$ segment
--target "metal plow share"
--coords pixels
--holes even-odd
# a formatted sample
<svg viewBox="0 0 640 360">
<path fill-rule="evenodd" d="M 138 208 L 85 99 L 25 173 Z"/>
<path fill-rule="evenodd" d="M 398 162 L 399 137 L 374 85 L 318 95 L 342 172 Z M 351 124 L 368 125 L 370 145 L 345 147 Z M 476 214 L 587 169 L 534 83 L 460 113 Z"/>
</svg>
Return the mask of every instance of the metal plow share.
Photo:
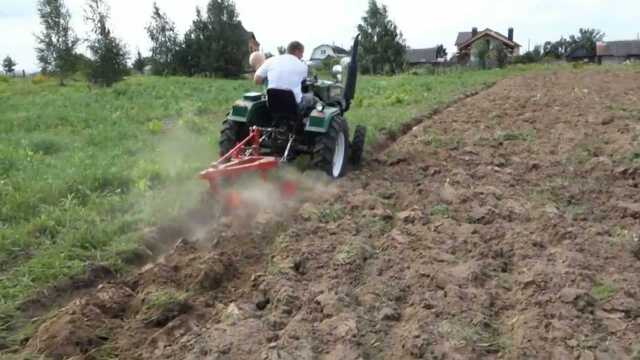
<svg viewBox="0 0 640 360">
<path fill-rule="evenodd" d="M 255 126 L 250 128 L 249 135 L 223 156 L 198 175 L 202 179 L 208 181 L 210 193 L 216 196 L 220 196 L 224 212 L 236 210 L 246 205 L 242 199 L 241 191 L 225 188 L 237 182 L 240 178 L 258 174 L 263 181 L 269 181 L 269 174 L 280 167 L 280 166 L 288 156 L 289 147 L 281 159 L 271 156 L 260 156 L 260 146 L 263 130 L 268 131 L 270 129 L 263 129 Z M 277 186 L 282 201 L 293 198 L 297 194 L 298 186 L 295 181 L 284 179 L 279 179 Z"/>
</svg>

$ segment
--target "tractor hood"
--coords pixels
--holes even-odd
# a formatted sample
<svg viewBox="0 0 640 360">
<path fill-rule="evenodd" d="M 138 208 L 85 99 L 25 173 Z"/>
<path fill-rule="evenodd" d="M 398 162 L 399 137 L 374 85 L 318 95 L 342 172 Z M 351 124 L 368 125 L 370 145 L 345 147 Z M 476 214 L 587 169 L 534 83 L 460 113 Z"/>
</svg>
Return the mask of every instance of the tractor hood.
<svg viewBox="0 0 640 360">
<path fill-rule="evenodd" d="M 358 59 L 359 43 L 360 33 L 355 38 L 352 49 L 352 52 L 350 60 L 347 66 L 347 69 L 345 82 L 344 97 L 345 107 L 344 112 L 347 112 L 351 108 L 351 103 L 355 96 L 358 73 Z"/>
</svg>

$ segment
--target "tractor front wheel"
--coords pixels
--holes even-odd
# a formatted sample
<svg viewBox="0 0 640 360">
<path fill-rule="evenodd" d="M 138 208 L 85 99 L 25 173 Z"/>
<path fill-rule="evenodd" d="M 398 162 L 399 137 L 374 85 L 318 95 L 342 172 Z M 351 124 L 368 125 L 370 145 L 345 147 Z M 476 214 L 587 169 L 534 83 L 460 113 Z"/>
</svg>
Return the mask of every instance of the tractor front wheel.
<svg viewBox="0 0 640 360">
<path fill-rule="evenodd" d="M 345 120 L 341 117 L 337 116 L 331 123 L 326 133 L 318 136 L 315 143 L 313 154 L 313 166 L 325 172 L 334 179 L 343 176 L 345 173 L 349 151 L 349 135 L 348 126 Z"/>
<path fill-rule="evenodd" d="M 219 153 L 220 157 L 225 155 L 231 151 L 238 143 L 248 136 L 248 126 L 244 123 L 235 122 L 227 119 L 223 121 L 222 129 L 221 129 L 219 141 Z"/>
</svg>

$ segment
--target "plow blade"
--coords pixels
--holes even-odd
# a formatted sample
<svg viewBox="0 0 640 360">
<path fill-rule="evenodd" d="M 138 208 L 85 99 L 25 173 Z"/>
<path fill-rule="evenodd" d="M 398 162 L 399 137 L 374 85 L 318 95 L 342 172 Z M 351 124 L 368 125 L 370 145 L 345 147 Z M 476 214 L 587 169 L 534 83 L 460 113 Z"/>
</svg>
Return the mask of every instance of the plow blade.
<svg viewBox="0 0 640 360">
<path fill-rule="evenodd" d="M 232 185 L 239 178 L 245 175 L 253 175 L 257 174 L 265 181 L 267 181 L 269 172 L 278 168 L 280 164 L 280 160 L 276 157 L 259 155 L 260 130 L 257 128 L 252 128 L 248 137 L 236 145 L 232 150 L 199 174 L 200 179 L 208 181 L 209 185 L 209 189 L 212 194 L 221 195 L 223 204 L 226 210 L 230 210 L 237 209 L 245 205 L 242 200 L 242 191 L 224 189 L 225 185 Z M 280 180 L 278 185 L 281 196 L 285 199 L 291 198 L 296 194 L 298 185 L 293 181 L 289 180 Z"/>
</svg>

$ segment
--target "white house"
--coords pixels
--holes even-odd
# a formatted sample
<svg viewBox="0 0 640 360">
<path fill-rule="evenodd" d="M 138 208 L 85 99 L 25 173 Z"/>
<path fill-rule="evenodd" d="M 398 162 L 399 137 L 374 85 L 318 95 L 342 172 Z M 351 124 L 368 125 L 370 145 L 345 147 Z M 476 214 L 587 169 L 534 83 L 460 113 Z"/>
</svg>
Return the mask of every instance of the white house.
<svg viewBox="0 0 640 360">
<path fill-rule="evenodd" d="M 338 46 L 332 45 L 323 44 L 315 48 L 312 53 L 310 59 L 310 63 L 313 65 L 318 65 L 324 60 L 329 57 L 338 58 L 338 59 L 343 58 L 349 56 L 348 51 Z"/>
</svg>

